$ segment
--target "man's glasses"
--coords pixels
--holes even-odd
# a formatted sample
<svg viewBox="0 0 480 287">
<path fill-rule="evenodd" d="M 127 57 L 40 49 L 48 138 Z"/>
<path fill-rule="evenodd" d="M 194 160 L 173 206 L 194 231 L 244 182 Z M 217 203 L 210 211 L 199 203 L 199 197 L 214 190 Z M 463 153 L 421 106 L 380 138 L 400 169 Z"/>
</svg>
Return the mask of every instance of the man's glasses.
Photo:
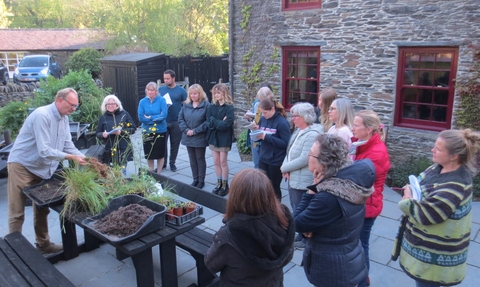
<svg viewBox="0 0 480 287">
<path fill-rule="evenodd" d="M 66 98 L 64 100 L 69 104 L 71 108 L 76 109 L 80 106 L 79 105 L 71 104 L 73 103 L 69 102 Z"/>
</svg>

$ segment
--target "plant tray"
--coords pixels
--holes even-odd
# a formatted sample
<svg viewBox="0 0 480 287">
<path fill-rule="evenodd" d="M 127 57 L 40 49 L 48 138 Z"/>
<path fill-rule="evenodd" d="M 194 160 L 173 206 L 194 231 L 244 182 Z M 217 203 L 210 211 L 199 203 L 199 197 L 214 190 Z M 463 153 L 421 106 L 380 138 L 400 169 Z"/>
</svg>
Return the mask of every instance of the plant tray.
<svg viewBox="0 0 480 287">
<path fill-rule="evenodd" d="M 38 207 L 43 208 L 63 204 L 63 201 L 66 195 L 64 188 L 58 189 L 54 195 L 47 200 L 43 197 L 41 197 L 38 193 L 39 188 L 43 187 L 47 188 L 47 185 L 51 184 L 55 181 L 57 183 L 63 183 L 64 181 L 63 177 L 61 177 L 59 173 L 54 173 L 51 179 L 43 180 L 38 184 L 26 187 L 22 191 L 25 195 L 33 201 Z"/>
<path fill-rule="evenodd" d="M 203 207 L 197 204 L 195 210 L 189 213 L 182 216 L 178 216 L 170 214 L 165 214 L 165 217 L 168 224 L 177 225 L 177 226 L 182 225 L 198 217 L 203 214 Z M 175 200 L 175 202 L 179 202 L 179 200 Z"/>
<path fill-rule="evenodd" d="M 134 240 L 145 235 L 152 233 L 161 229 L 165 226 L 165 215 L 166 207 L 162 205 L 146 199 L 143 197 L 136 195 L 126 195 L 118 197 L 111 200 L 106 208 L 99 214 L 85 219 L 82 223 L 88 231 L 95 234 L 100 238 L 107 242 L 119 244 L 123 244 Z M 127 206 L 131 204 L 139 204 L 157 212 L 149 217 L 145 223 L 134 233 L 124 237 L 120 237 L 99 232 L 94 226 L 95 223 L 112 212 L 117 210 L 121 207 Z"/>
</svg>

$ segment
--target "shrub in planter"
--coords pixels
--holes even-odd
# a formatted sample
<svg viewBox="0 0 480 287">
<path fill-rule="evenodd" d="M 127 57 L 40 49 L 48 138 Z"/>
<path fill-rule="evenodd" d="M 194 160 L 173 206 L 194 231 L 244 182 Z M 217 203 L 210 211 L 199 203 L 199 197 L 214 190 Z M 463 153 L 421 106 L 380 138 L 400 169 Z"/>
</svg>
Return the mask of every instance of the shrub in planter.
<svg viewBox="0 0 480 287">
<path fill-rule="evenodd" d="M 242 154 L 251 154 L 251 150 L 250 147 L 247 146 L 247 136 L 248 130 L 244 130 L 239 136 L 237 140 L 237 148 L 239 153 Z"/>
<path fill-rule="evenodd" d="M 388 175 L 388 185 L 392 187 L 402 187 L 409 182 L 408 177 L 410 175 L 414 175 L 416 176 L 422 172 L 432 164 L 431 160 L 426 157 L 421 157 L 417 158 L 415 157 L 411 157 L 404 162 L 396 164 L 394 169 L 392 169 Z"/>
</svg>

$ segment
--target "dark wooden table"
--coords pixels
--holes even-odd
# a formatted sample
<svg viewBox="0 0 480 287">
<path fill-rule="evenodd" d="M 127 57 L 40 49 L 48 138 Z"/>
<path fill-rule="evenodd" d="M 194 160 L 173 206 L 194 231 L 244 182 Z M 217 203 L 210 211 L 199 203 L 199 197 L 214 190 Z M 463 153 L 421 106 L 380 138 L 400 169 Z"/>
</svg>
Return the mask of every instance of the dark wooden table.
<svg viewBox="0 0 480 287">
<path fill-rule="evenodd" d="M 34 248 L 22 234 L 18 232 L 14 232 L 5 236 L 4 238 L 0 238 L 0 287 L 10 286 L 15 287 L 19 286 L 48 287 L 75 287 L 72 283 L 50 263 L 44 257 L 40 252 Z"/>
<path fill-rule="evenodd" d="M 159 245 L 161 270 L 162 286 L 174 287 L 178 287 L 176 255 L 175 237 L 189 231 L 206 221 L 203 217 L 199 217 L 179 226 L 167 224 L 160 230 L 141 237 L 136 240 L 122 244 L 107 242 L 116 248 L 116 256 L 118 260 L 122 260 L 131 257 L 136 271 L 137 286 L 142 287 L 150 287 L 155 285 L 153 263 L 152 247 Z M 88 231 L 83 224 L 83 220 L 87 217 L 84 215 L 79 215 L 66 220 L 61 217 L 62 238 L 64 250 L 58 259 L 68 260 L 78 256 L 79 252 L 88 251 L 97 248 L 103 240 L 95 234 Z M 81 246 L 78 245 L 75 224 L 84 228 L 85 239 L 85 243 Z M 62 206 L 53 206 L 52 209 L 58 212 L 62 210 Z"/>
</svg>

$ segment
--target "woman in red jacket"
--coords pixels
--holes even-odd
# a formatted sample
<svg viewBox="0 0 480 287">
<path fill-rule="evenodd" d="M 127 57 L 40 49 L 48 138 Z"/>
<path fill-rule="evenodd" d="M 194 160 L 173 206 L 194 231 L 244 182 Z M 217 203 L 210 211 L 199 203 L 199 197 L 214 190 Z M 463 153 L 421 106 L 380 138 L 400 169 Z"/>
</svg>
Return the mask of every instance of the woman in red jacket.
<svg viewBox="0 0 480 287">
<path fill-rule="evenodd" d="M 374 163 L 376 174 L 376 179 L 374 183 L 374 193 L 366 200 L 366 212 L 363 227 L 360 235 L 360 239 L 364 248 L 367 268 L 369 269 L 369 238 L 372 227 L 377 216 L 381 213 L 383 206 L 383 193 L 385 180 L 390 166 L 389 155 L 385 143 L 385 135 L 383 127 L 377 114 L 370 110 L 362 110 L 355 115 L 352 131 L 354 135 L 350 149 L 350 155 L 354 160 L 358 160 L 368 158 Z M 369 286 L 370 282 L 368 275 L 364 282 L 359 283 L 358 287 Z"/>
</svg>

